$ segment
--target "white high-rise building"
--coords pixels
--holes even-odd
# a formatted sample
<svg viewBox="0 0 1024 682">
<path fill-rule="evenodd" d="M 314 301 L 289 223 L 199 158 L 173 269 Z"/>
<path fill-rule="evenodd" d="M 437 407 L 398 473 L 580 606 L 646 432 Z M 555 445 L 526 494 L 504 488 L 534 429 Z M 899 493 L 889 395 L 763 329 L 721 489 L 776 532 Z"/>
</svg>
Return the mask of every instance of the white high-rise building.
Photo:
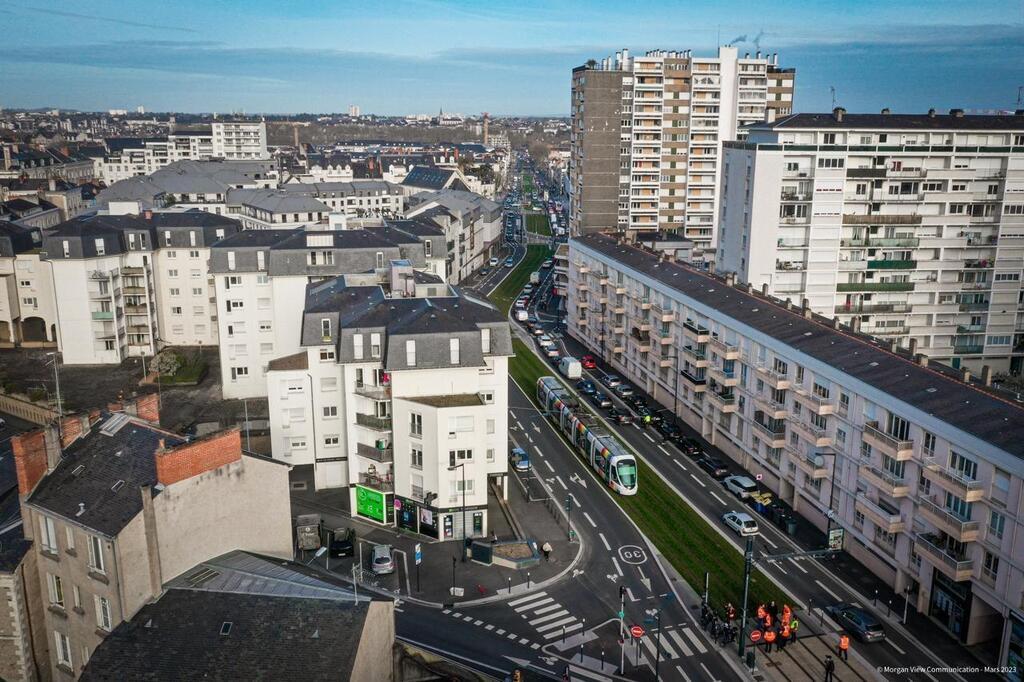
<svg viewBox="0 0 1024 682">
<path fill-rule="evenodd" d="M 848 114 L 841 107 L 829 114 L 798 114 L 750 127 L 747 140 L 725 145 L 718 268 L 780 297 L 808 303 L 814 311 L 858 326 L 859 330 L 895 341 L 953 365 L 1020 373 L 1024 359 L 1024 294 L 1020 285 L 1024 263 L 1024 111 L 1011 115 L 966 115 L 955 109 L 948 114 Z"/>
<path fill-rule="evenodd" d="M 261 160 L 268 159 L 266 124 L 262 121 L 217 121 L 212 123 L 213 157 L 228 160 Z"/>
</svg>

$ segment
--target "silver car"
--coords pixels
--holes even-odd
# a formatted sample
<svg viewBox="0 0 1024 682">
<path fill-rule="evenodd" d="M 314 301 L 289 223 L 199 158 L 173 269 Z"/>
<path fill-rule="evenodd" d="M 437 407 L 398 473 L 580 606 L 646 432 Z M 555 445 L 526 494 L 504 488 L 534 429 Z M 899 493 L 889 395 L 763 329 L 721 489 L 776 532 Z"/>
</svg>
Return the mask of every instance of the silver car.
<svg viewBox="0 0 1024 682">
<path fill-rule="evenodd" d="M 371 555 L 371 565 L 373 573 L 380 575 L 393 573 L 395 569 L 392 547 L 385 545 L 374 545 Z"/>
</svg>

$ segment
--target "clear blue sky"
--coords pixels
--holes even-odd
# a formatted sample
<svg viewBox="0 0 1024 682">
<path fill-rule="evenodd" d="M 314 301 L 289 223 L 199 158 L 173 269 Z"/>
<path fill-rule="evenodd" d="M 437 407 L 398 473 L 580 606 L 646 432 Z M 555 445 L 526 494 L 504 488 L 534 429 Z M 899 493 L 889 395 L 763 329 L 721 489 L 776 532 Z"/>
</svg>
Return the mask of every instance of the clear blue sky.
<svg viewBox="0 0 1024 682">
<path fill-rule="evenodd" d="M 951 108 L 1013 108 L 1024 76 L 1024 0 L 775 0 L 768 2 L 665 0 L 512 0 L 392 0 L 380 3 L 351 0 L 92 0 L 88 4 L 49 0 L 4 0 L 0 7 L 5 43 L 0 49 L 0 108 L 49 106 L 95 110 L 144 106 L 149 110 L 279 112 L 332 112 L 357 103 L 364 113 L 405 114 L 444 110 L 465 113 L 567 115 L 571 67 L 620 49 L 689 49 L 711 55 L 717 44 L 735 41 L 742 51 L 756 49 L 751 41 L 760 34 L 761 49 L 780 53 L 780 64 L 797 68 L 796 110 L 819 111 L 831 108 L 830 84 L 836 86 L 839 103 L 851 111 L 875 111 L 886 105 L 899 112 Z"/>
</svg>

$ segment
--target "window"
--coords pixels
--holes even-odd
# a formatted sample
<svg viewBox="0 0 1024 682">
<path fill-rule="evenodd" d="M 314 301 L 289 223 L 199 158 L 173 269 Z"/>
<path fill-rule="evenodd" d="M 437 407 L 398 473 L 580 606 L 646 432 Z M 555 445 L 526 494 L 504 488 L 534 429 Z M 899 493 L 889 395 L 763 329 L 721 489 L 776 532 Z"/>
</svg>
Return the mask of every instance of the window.
<svg viewBox="0 0 1024 682">
<path fill-rule="evenodd" d="M 89 550 L 89 568 L 93 571 L 101 574 L 105 573 L 105 562 L 103 552 L 102 541 L 100 536 L 90 535 L 88 544 Z"/>
<path fill-rule="evenodd" d="M 844 168 L 844 159 L 840 158 L 818 158 L 818 168 Z"/>
<path fill-rule="evenodd" d="M 325 377 L 320 379 L 321 391 L 328 392 L 337 390 L 338 382 L 336 377 Z"/>
<path fill-rule="evenodd" d="M 331 320 L 328 318 L 322 318 L 321 321 L 321 327 L 322 339 L 325 341 L 329 341 L 331 338 Z"/>
<path fill-rule="evenodd" d="M 203 289 L 194 287 L 192 289 L 192 295 L 195 296 L 202 296 L 203 294 Z"/>
<path fill-rule="evenodd" d="M 459 462 L 471 461 L 473 457 L 473 449 L 458 449 L 449 451 L 449 466 L 455 466 Z"/>
<path fill-rule="evenodd" d="M 270 332 L 272 329 L 272 325 L 271 321 L 260 321 L 258 324 L 258 330 L 261 332 Z"/>
<path fill-rule="evenodd" d="M 448 418 L 448 432 L 451 439 L 456 438 L 458 433 L 465 433 L 474 431 L 474 416 L 454 416 Z"/>
<path fill-rule="evenodd" d="M 260 343 L 260 355 L 268 355 L 273 353 L 273 343 Z"/>
<path fill-rule="evenodd" d="M 232 381 L 249 376 L 249 371 L 248 367 L 244 366 L 238 367 L 231 367 L 231 377 Z"/>
<path fill-rule="evenodd" d="M 489 435 L 495 433 L 495 419 L 486 419 L 486 433 Z"/>
<path fill-rule="evenodd" d="M 381 355 L 381 335 L 378 333 L 371 333 L 370 337 L 371 353 L 371 358 L 379 358 Z"/>
<path fill-rule="evenodd" d="M 257 257 L 257 270 L 265 270 L 265 252 L 261 251 L 256 253 Z"/>
<path fill-rule="evenodd" d="M 60 665 L 70 668 L 72 667 L 71 650 L 71 644 L 68 636 L 58 631 L 54 631 L 57 660 Z"/>
<path fill-rule="evenodd" d="M 998 576 L 999 566 L 999 558 L 986 550 L 983 565 L 983 577 L 987 578 L 990 582 L 995 582 Z"/>
<path fill-rule="evenodd" d="M 836 133 L 823 133 L 823 139 L 822 143 L 826 145 L 832 145 L 836 144 Z"/>
<path fill-rule="evenodd" d="M 63 587 L 63 583 L 61 578 L 47 572 L 47 582 L 49 601 L 50 605 L 61 609 L 65 608 Z"/>
<path fill-rule="evenodd" d="M 412 447 L 410 453 L 410 466 L 415 469 L 423 469 L 423 453 L 421 448 L 416 447 Z"/>
<path fill-rule="evenodd" d="M 998 468 L 994 470 L 993 483 L 994 488 L 1005 493 L 1009 493 L 1010 481 L 1010 474 Z"/>
<path fill-rule="evenodd" d="M 269 298 L 257 298 L 257 305 L 259 310 L 269 310 L 271 306 Z"/>
<path fill-rule="evenodd" d="M 953 451 L 950 456 L 950 469 L 959 474 L 968 480 L 976 480 L 977 474 L 977 463 L 961 454 Z"/>
<path fill-rule="evenodd" d="M 55 528 L 53 520 L 48 517 L 40 516 L 39 521 L 41 534 L 40 537 L 40 542 L 43 549 L 55 554 L 58 550 Z"/>
<path fill-rule="evenodd" d="M 486 354 L 491 352 L 491 342 L 490 329 L 485 328 L 481 330 L 481 336 L 482 352 Z"/>
<path fill-rule="evenodd" d="M 410 432 L 412 436 L 422 437 L 423 432 L 422 425 L 422 415 L 418 413 L 410 413 Z"/>
<path fill-rule="evenodd" d="M 95 601 L 97 621 L 97 626 L 104 631 L 110 631 L 112 626 L 111 619 L 110 605 L 107 599 L 98 595 L 94 597 Z"/>
<path fill-rule="evenodd" d="M 484 391 L 479 394 L 482 401 L 486 404 L 493 404 L 494 400 L 494 393 L 491 391 Z"/>
<path fill-rule="evenodd" d="M 178 277 L 178 271 L 175 269 L 169 269 L 168 272 L 168 276 L 174 278 Z"/>
<path fill-rule="evenodd" d="M 450 363 L 454 365 L 458 364 L 460 360 L 459 343 L 459 339 L 454 338 L 449 340 Z"/>
<path fill-rule="evenodd" d="M 329 362 L 335 360 L 335 351 L 330 348 L 322 348 L 319 352 L 319 358 L 321 362 Z"/>
<path fill-rule="evenodd" d="M 339 447 L 340 439 L 339 435 L 333 434 L 324 436 L 324 446 L 328 448 L 334 448 Z"/>
<path fill-rule="evenodd" d="M 81 591 L 78 586 L 73 584 L 72 586 L 73 598 L 73 608 L 78 610 L 82 610 L 82 604 Z"/>
<path fill-rule="evenodd" d="M 227 251 L 227 256 L 228 270 L 235 270 L 236 266 L 235 252 L 231 251 Z"/>
<path fill-rule="evenodd" d="M 66 551 L 73 554 L 75 549 L 74 534 L 73 530 L 71 526 L 65 526 L 66 546 Z"/>
<path fill-rule="evenodd" d="M 990 511 L 989 527 L 989 535 L 995 539 L 1002 539 L 1005 528 L 1005 516 L 995 510 Z"/>
<path fill-rule="evenodd" d="M 96 255 L 101 256 L 105 255 L 105 243 L 102 238 L 98 238 L 94 240 Z"/>
<path fill-rule="evenodd" d="M 363 334 L 354 334 L 352 338 L 353 338 L 353 355 L 354 359 L 359 360 L 363 359 Z"/>
<path fill-rule="evenodd" d="M 926 457 L 930 457 L 934 456 L 936 440 L 935 434 L 925 431 L 924 434 L 923 449 L 923 453 Z"/>
<path fill-rule="evenodd" d="M 406 345 L 406 363 L 408 367 L 412 367 L 416 366 L 416 344 L 415 340 L 406 340 L 405 347 Z"/>
<path fill-rule="evenodd" d="M 323 417 L 326 419 L 333 419 L 337 418 L 338 414 L 338 410 L 337 406 L 332 405 L 330 406 L 324 406 L 322 409 Z"/>
</svg>

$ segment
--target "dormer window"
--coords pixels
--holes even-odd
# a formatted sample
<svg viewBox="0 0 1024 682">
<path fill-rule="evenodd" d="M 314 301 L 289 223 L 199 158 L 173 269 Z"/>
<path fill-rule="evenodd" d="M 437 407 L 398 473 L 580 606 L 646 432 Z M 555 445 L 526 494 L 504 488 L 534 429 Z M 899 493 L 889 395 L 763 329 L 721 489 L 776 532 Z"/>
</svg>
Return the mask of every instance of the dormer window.
<svg viewBox="0 0 1024 682">
<path fill-rule="evenodd" d="M 326 342 L 330 341 L 332 336 L 331 331 L 331 320 L 328 318 L 322 318 L 321 322 L 322 340 Z"/>
</svg>

